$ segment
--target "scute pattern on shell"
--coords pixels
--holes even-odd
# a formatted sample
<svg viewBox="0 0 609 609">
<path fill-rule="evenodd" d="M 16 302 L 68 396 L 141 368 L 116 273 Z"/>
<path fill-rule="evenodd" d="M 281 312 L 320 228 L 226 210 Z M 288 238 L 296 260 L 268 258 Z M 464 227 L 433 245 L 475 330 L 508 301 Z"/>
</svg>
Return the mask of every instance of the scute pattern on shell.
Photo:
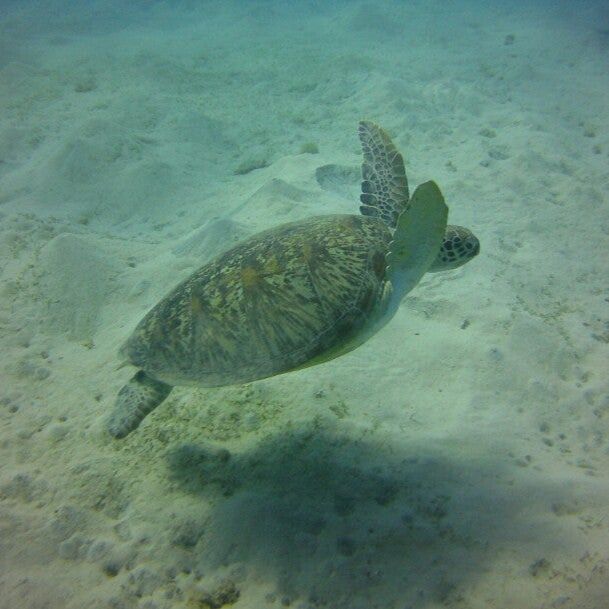
<svg viewBox="0 0 609 609">
<path fill-rule="evenodd" d="M 378 218 L 351 215 L 327 215 L 288 224 L 257 234 L 202 267 L 178 286 L 146 315 L 122 349 L 123 355 L 134 365 L 156 378 L 170 384 L 192 384 L 214 386 L 247 381 L 274 375 L 297 367 L 357 334 L 380 298 L 385 278 L 387 248 L 391 237 L 390 229 Z"/>
</svg>

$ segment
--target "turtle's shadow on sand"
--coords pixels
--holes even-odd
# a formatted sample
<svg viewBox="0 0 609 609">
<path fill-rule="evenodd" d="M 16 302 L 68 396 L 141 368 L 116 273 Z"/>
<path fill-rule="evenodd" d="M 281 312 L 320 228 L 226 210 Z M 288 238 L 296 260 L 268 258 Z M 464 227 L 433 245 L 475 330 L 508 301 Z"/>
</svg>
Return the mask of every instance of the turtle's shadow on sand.
<svg viewBox="0 0 609 609">
<path fill-rule="evenodd" d="M 181 445 L 168 453 L 170 476 L 188 493 L 201 494 L 213 501 L 213 513 L 195 550 L 203 573 L 228 564 L 241 563 L 263 575 L 263 580 L 277 582 L 277 600 L 289 598 L 298 607 L 369 608 L 380 607 L 419 608 L 456 603 L 482 572 L 493 569 L 493 558 L 504 549 L 517 556 L 523 571 L 535 560 L 520 548 L 532 542 L 531 524 L 522 515 L 524 509 L 550 510 L 552 498 L 559 490 L 533 488 L 511 482 L 507 467 L 490 454 L 487 462 L 442 457 L 432 451 L 404 446 L 400 455 L 395 446 L 382 446 L 376 441 L 310 430 L 274 435 L 263 440 L 253 451 L 235 455 L 193 444 Z M 541 539 L 560 538 L 549 521 L 546 530 L 536 519 L 534 536 Z"/>
</svg>

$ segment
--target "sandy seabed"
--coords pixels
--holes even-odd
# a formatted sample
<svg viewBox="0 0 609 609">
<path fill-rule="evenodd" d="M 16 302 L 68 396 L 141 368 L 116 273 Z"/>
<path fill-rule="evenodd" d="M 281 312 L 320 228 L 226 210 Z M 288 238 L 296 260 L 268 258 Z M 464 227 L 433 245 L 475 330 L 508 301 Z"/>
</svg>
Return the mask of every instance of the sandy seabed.
<svg viewBox="0 0 609 609">
<path fill-rule="evenodd" d="M 609 384 L 606 377 L 609 348 L 609 15 L 601 3 L 447 3 L 439 2 L 82 2 L 67 10 L 64 2 L 3 3 L 0 9 L 0 326 L 0 608 L 5 609 L 271 609 L 275 607 L 346 609 L 609 609 Z M 356 128 L 361 117 L 383 124 L 404 154 L 411 185 L 435 178 L 451 207 L 450 222 L 472 227 L 482 241 L 482 255 L 458 271 L 425 277 L 389 325 L 360 349 L 325 365 L 246 385 L 212 390 L 180 388 L 124 441 L 111 440 L 103 426 L 117 392 L 134 370 L 119 367 L 117 349 L 144 313 L 180 279 L 241 238 L 283 222 L 321 213 L 357 213 L 360 157 Z"/>
</svg>

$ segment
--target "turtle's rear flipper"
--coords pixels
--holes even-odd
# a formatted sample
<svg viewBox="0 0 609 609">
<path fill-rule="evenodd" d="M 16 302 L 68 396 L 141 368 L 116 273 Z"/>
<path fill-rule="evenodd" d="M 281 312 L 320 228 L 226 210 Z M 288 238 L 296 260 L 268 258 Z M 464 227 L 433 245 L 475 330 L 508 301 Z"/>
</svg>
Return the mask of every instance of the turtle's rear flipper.
<svg viewBox="0 0 609 609">
<path fill-rule="evenodd" d="M 171 386 L 148 376 L 140 369 L 118 393 L 114 409 L 107 422 L 107 429 L 112 436 L 118 439 L 123 438 L 136 429 L 144 418 L 155 408 L 163 402 L 172 390 Z"/>
</svg>

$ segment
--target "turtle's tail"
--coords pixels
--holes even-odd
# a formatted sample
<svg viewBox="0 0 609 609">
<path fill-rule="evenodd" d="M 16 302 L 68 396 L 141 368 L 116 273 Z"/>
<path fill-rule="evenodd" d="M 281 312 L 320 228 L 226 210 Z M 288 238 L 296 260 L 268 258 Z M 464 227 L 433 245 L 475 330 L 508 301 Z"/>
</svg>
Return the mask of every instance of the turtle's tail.
<svg viewBox="0 0 609 609">
<path fill-rule="evenodd" d="M 107 422 L 107 429 L 112 436 L 117 439 L 123 438 L 136 429 L 145 417 L 154 409 L 163 402 L 172 390 L 172 386 L 151 378 L 140 369 L 118 393 L 114 409 Z"/>
</svg>

